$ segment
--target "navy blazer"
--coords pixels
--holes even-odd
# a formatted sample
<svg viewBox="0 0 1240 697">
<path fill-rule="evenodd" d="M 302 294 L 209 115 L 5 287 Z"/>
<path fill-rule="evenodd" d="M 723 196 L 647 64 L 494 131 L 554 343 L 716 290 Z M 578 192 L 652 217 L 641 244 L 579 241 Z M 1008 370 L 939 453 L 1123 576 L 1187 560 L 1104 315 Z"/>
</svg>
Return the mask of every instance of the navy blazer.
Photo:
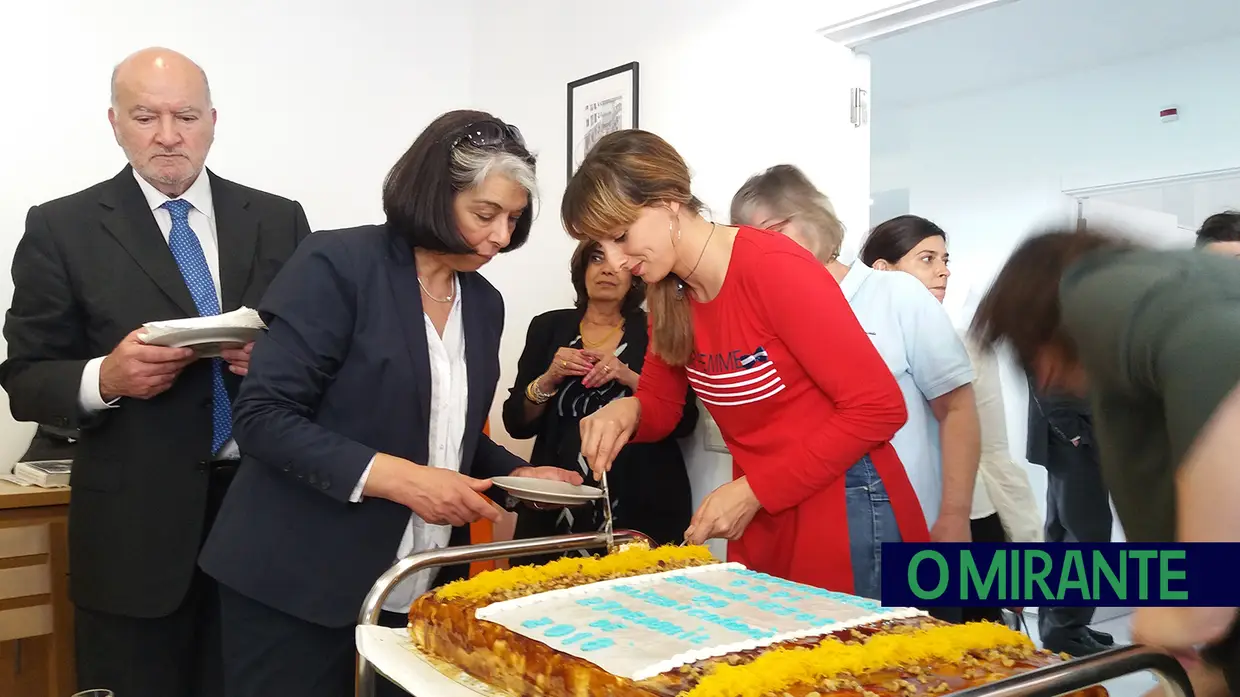
<svg viewBox="0 0 1240 697">
<path fill-rule="evenodd" d="M 372 497 L 350 504 L 350 496 L 372 457 L 380 451 L 421 464 L 427 463 L 431 378 L 424 314 L 412 250 L 382 225 L 310 234 L 273 282 L 259 309 L 269 329 L 254 345 L 249 371 L 234 405 L 234 434 L 244 457 L 202 552 L 200 564 L 207 573 L 236 592 L 293 616 L 325 626 L 342 627 L 354 623 L 362 602 L 375 580 L 392 564 L 411 511 L 398 503 Z M 460 273 L 459 280 L 467 368 L 468 398 L 461 473 L 481 478 L 504 475 L 526 463 L 482 434 L 500 373 L 498 353 L 505 315 L 501 294 L 478 273 Z M 468 539 L 468 528 L 457 528 L 453 544 Z"/>
</svg>

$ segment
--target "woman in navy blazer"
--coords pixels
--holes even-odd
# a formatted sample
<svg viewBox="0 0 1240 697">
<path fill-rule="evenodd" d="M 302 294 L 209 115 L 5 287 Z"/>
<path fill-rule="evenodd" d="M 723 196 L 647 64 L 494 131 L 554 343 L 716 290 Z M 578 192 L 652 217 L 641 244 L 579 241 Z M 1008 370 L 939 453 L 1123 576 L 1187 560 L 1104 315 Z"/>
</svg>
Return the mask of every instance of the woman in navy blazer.
<svg viewBox="0 0 1240 697">
<path fill-rule="evenodd" d="M 458 111 L 442 115 L 427 128 L 390 172 L 383 188 L 387 224 L 315 233 L 306 239 L 273 282 L 259 309 L 269 329 L 254 345 L 248 373 L 234 406 L 234 433 L 244 458 L 202 552 L 200 566 L 220 583 L 226 692 L 231 697 L 341 695 L 352 693 L 355 618 L 371 585 L 398 557 L 423 549 L 468 541 L 467 524 L 482 518 L 497 520 L 500 509 L 482 494 L 497 475 L 535 476 L 580 483 L 580 476 L 555 467 L 532 468 L 482 434 L 500 373 L 498 352 L 504 319 L 503 298 L 476 270 L 497 254 L 520 247 L 530 234 L 536 165 L 517 129 L 482 112 Z M 385 622 L 404 627 L 409 601 L 432 585 L 460 575 L 447 570 L 419 575 L 397 588 L 386 607 Z"/>
</svg>

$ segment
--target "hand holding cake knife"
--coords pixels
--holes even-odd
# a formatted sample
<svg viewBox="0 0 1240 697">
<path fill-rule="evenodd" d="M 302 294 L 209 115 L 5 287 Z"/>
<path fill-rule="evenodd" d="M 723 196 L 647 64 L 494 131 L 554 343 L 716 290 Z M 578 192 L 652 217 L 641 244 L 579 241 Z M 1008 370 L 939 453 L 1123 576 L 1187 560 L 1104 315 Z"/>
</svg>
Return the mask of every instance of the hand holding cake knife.
<svg viewBox="0 0 1240 697">
<path fill-rule="evenodd" d="M 613 519 L 610 494 L 607 482 L 607 475 L 605 471 L 601 476 L 600 485 L 603 493 L 604 509 L 604 532 L 606 536 L 606 541 L 607 549 L 609 553 L 615 550 Z"/>
</svg>

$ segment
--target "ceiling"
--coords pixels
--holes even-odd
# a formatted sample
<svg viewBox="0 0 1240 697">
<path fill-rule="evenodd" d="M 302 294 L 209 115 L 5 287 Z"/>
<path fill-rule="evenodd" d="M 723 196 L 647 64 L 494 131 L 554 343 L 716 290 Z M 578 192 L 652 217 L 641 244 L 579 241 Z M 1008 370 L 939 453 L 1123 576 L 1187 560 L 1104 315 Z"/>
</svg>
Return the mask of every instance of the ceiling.
<svg viewBox="0 0 1240 697">
<path fill-rule="evenodd" d="M 890 109 L 1107 64 L 1240 34 L 1240 0 L 1011 0 L 919 27 L 860 46 L 857 51 L 871 55 L 871 83 L 874 108 Z"/>
</svg>

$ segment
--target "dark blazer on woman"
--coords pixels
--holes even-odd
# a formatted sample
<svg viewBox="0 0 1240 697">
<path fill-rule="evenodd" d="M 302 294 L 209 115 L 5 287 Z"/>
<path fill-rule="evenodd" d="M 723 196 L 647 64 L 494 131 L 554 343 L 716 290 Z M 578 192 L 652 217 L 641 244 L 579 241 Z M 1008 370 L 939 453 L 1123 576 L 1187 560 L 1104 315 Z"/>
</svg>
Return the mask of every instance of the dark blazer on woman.
<svg viewBox="0 0 1240 697">
<path fill-rule="evenodd" d="M 425 322 L 412 249 L 380 225 L 311 234 L 275 280 L 259 308 L 269 331 L 255 343 L 248 375 L 234 405 L 234 433 L 243 454 L 243 461 L 200 558 L 205 571 L 233 591 L 295 617 L 331 628 L 352 625 L 371 585 L 393 562 L 411 511 L 400 504 L 373 497 L 354 504 L 348 501 L 365 468 L 378 451 L 422 464 L 427 462 L 431 379 Z M 478 273 L 460 273 L 459 277 L 468 379 L 468 401 L 461 473 L 481 478 L 504 475 L 525 463 L 482 434 L 499 376 L 498 351 L 505 311 L 500 293 Z M 452 544 L 465 543 L 469 529 L 457 528 Z"/>
<path fill-rule="evenodd" d="M 503 407 L 504 427 L 514 439 L 536 438 L 529 463 L 538 466 L 555 466 L 576 471 L 593 485 L 592 474 L 580 464 L 579 420 L 612 400 L 632 395 L 632 391 L 617 381 L 587 391 L 577 377 L 566 379 L 538 418 L 527 422 L 524 412 L 526 386 L 548 369 L 559 347 L 581 347 L 579 327 L 585 310 L 565 309 L 544 313 L 531 320 L 515 383 Z M 661 544 L 680 542 L 692 515 L 691 493 L 683 455 L 676 440 L 691 435 L 699 418 L 696 399 L 690 388 L 680 422 L 669 438 L 653 443 L 630 443 L 621 450 L 608 478 L 615 526 L 640 530 Z M 640 374 L 648 343 L 647 315 L 638 308 L 625 317 L 624 332 L 618 347 L 620 360 Z M 568 533 L 558 511 L 539 511 L 520 508 L 517 538 Z M 591 525 L 594 512 L 575 508 L 572 531 L 581 532 L 598 528 Z"/>
</svg>

